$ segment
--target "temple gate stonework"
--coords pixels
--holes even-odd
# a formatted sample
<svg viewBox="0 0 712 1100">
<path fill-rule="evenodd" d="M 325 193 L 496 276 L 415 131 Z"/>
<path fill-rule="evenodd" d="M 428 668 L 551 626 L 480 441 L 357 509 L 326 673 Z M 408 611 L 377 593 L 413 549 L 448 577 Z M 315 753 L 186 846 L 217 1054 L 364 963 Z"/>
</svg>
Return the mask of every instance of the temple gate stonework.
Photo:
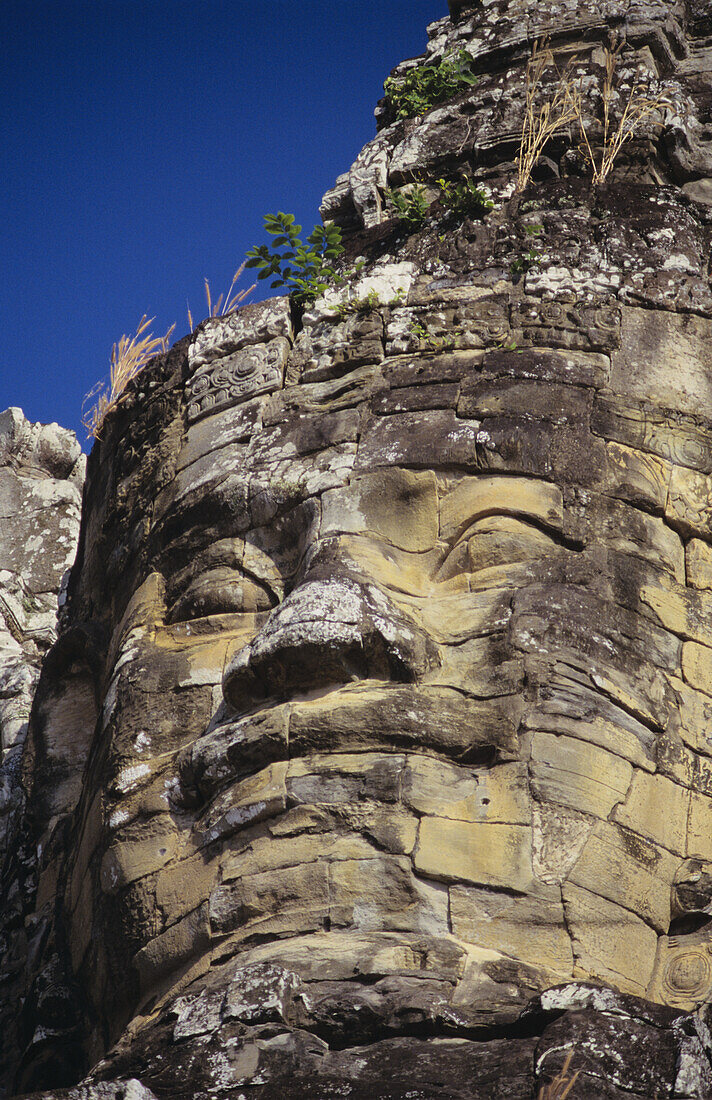
<svg viewBox="0 0 712 1100">
<path fill-rule="evenodd" d="M 451 0 L 449 14 L 428 28 L 427 54 L 398 68 L 397 75 L 467 50 L 478 82 L 415 118 L 396 119 L 386 100 L 377 108 L 378 134 L 325 197 L 321 214 L 343 228 L 345 285 L 304 306 L 278 297 L 208 321 L 143 370 L 109 418 L 89 458 L 79 541 L 54 644 L 45 658 L 24 746 L 1 902 L 4 1093 L 59 1097 L 534 1098 L 572 1054 L 573 1097 L 712 1097 L 712 386 L 712 14 L 703 0 Z M 546 73 L 550 95 L 570 64 L 595 141 L 606 50 L 617 48 L 616 102 L 640 85 L 665 103 L 625 144 L 608 179 L 596 186 L 572 128 L 553 137 L 524 190 L 514 189 L 531 47 L 547 42 L 558 64 Z M 437 180 L 474 178 L 494 205 L 476 218 L 446 210 Z M 429 215 L 414 232 L 395 216 L 387 193 L 417 182 L 427 188 Z"/>
</svg>

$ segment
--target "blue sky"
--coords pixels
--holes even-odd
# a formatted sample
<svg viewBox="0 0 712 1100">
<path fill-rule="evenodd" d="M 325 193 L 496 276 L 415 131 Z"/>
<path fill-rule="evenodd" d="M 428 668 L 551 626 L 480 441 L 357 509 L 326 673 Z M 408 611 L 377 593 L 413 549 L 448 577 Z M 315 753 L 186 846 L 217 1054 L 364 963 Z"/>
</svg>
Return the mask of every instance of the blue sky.
<svg viewBox="0 0 712 1100">
<path fill-rule="evenodd" d="M 262 229 L 263 214 L 281 209 L 292 211 L 309 230 L 318 218 L 319 199 L 375 132 L 373 110 L 388 72 L 398 62 L 425 50 L 426 24 L 447 14 L 447 0 L 269 0 L 257 4 L 243 0 L 0 0 L 0 122 L 3 282 L 0 298 L 0 409 L 19 404 L 31 420 L 57 421 L 76 430 L 87 448 L 79 416 L 84 395 L 107 372 L 111 345 L 125 332 L 133 332 L 143 313 L 156 317 L 154 331 L 163 332 L 176 321 L 175 340 L 187 331 L 186 298 L 196 321 L 206 315 L 203 278 L 209 277 L 215 297 L 227 287 L 247 248 L 266 239 Z"/>
</svg>

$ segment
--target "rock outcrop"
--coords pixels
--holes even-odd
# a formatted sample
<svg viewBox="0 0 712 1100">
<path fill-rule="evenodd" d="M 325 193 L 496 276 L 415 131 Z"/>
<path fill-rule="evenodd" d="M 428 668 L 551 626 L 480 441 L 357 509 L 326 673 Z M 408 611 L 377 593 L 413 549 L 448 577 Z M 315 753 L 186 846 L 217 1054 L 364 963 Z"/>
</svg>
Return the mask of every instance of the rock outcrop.
<svg viewBox="0 0 712 1100">
<path fill-rule="evenodd" d="M 281 297 L 208 322 L 145 368 L 110 416 L 89 460 L 80 542 L 58 640 L 45 660 L 21 765 L 26 812 L 5 872 L 7 942 L 24 983 L 7 1049 L 9 1090 L 54 1097 L 534 1098 L 571 1057 L 572 1097 L 712 1097 L 712 1083 L 712 509 L 712 19 L 701 0 L 451 0 L 449 15 L 429 28 L 428 54 L 397 69 L 395 76 L 466 50 L 479 80 L 416 118 L 397 119 L 387 100 L 378 109 L 379 132 L 324 200 L 323 214 L 344 229 L 346 284 L 304 307 Z M 620 115 L 631 91 L 657 103 L 623 145 L 606 180 L 595 184 L 575 126 L 554 135 L 526 188 L 514 188 L 533 43 L 553 49 L 534 108 L 552 100 L 567 73 L 578 93 L 589 142 L 600 147 L 606 71 L 612 72 L 611 115 Z M 417 229 L 392 216 L 388 188 L 406 193 L 417 175 L 430 205 Z M 483 188 L 482 209 L 466 214 L 448 207 L 442 183 L 465 175 Z"/>
<path fill-rule="evenodd" d="M 74 559 L 77 543 L 85 460 L 74 434 L 55 425 L 30 424 L 18 408 L 10 408 L 0 415 L 0 858 L 5 855 L 11 818 L 19 795 L 17 777 L 41 660 L 56 639 L 58 602 L 62 581 Z"/>
<path fill-rule="evenodd" d="M 85 462 L 75 434 L 57 425 L 30 424 L 18 408 L 11 408 L 0 414 L 0 863 L 13 862 L 19 851 L 23 811 L 22 758 L 34 694 L 42 660 L 56 639 L 59 606 L 65 600 L 61 590 L 76 553 Z M 15 1018 L 24 989 L 25 929 L 12 927 L 21 908 L 19 891 L 11 887 L 3 892 L 2 905 L 4 918 L 0 946 L 0 1049 L 13 1048 Z M 76 771 L 76 759 L 67 760 L 68 767 Z"/>
</svg>

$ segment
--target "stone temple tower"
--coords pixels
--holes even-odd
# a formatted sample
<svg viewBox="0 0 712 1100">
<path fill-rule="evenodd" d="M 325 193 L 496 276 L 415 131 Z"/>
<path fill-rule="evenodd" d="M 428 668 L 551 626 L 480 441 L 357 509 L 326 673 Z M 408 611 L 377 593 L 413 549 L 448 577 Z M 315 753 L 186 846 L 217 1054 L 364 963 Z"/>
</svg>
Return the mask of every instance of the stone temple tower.
<svg viewBox="0 0 712 1100">
<path fill-rule="evenodd" d="M 44 661 L 21 763 L 21 784 L 0 902 L 5 1096 L 299 1098 L 486 1100 L 541 1097 L 556 1075 L 570 1097 L 712 1097 L 712 457 L 712 15 L 707 0 L 456 0 L 428 30 L 427 52 L 395 69 L 377 112 L 378 132 L 322 201 L 322 218 L 340 228 L 345 249 L 323 294 L 274 298 L 207 322 L 142 371 L 110 416 L 88 462 L 80 540 L 57 640 Z"/>
</svg>

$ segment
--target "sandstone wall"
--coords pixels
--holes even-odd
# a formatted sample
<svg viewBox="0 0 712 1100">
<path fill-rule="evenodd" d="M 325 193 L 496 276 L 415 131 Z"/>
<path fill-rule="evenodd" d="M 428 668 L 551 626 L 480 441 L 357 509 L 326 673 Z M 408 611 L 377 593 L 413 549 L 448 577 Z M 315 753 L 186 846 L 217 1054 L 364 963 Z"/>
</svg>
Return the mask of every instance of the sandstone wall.
<svg viewBox="0 0 712 1100">
<path fill-rule="evenodd" d="M 705 4 L 676 0 L 451 2 L 451 14 L 428 29 L 430 60 L 464 46 L 477 61 L 479 84 L 417 118 L 394 121 L 381 104 L 378 134 L 324 200 L 323 212 L 345 230 L 347 285 L 302 309 L 278 298 L 205 323 L 137 378 L 91 454 L 78 560 L 69 585 L 63 632 L 45 664 L 23 762 L 26 851 L 34 867 L 22 894 L 24 928 L 36 933 L 24 961 L 23 1014 L 9 1044 L 15 1087 L 48 1096 L 90 1074 L 69 1096 L 385 1097 L 534 1097 L 572 1051 L 580 1075 L 570 1096 L 712 1096 L 708 1015 L 712 994 L 712 195 L 712 24 Z M 526 192 L 513 190 L 531 43 L 545 37 L 577 66 L 592 131 L 609 34 L 619 35 L 622 89 L 641 79 L 668 100 L 664 128 L 644 127 L 625 148 L 608 183 L 594 188 L 571 133 L 553 142 Z M 437 178 L 466 170 L 487 188 L 495 207 L 481 217 L 456 218 L 439 203 Z M 389 216 L 385 188 L 405 185 L 416 171 L 430 189 L 429 217 L 416 233 Z M 87 769 L 70 768 L 68 745 Z"/>
</svg>

